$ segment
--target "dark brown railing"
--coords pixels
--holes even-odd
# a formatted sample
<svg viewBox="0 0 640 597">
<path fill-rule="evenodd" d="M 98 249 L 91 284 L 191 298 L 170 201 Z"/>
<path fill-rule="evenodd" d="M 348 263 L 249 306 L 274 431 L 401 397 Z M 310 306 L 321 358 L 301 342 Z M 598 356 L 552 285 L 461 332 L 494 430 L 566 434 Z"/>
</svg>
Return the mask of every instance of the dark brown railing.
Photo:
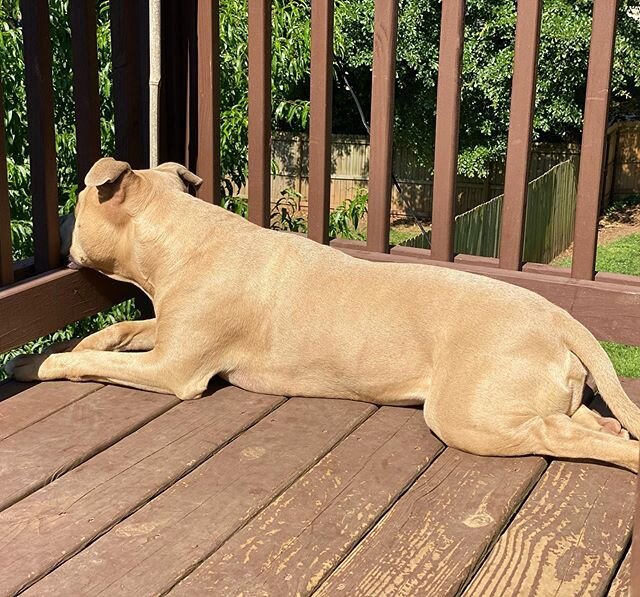
<svg viewBox="0 0 640 597">
<path fill-rule="evenodd" d="M 377 0 L 375 4 L 371 121 L 371 143 L 367 242 L 332 240 L 331 245 L 356 257 L 382 261 L 428 263 L 477 273 L 527 287 L 568 310 L 600 339 L 640 345 L 640 278 L 594 272 L 608 102 L 615 35 L 617 7 L 613 0 L 594 0 L 572 270 L 564 270 L 542 264 L 522 263 L 523 231 L 536 76 L 542 0 L 521 0 L 518 4 L 510 125 L 508 140 L 500 253 L 499 259 L 454 254 L 454 212 L 465 0 L 442 0 L 435 151 L 432 250 L 389 246 L 391 172 L 398 1 Z M 0 118 L 0 283 L 0 350 L 8 349 L 132 296 L 132 287 L 107 280 L 95 273 L 58 269 L 57 193 L 48 9 L 46 0 L 26 0 L 22 3 L 35 245 L 35 259 L 24 264 L 11 261 L 4 137 Z M 198 196 L 207 201 L 220 203 L 219 5 L 215 0 L 192 0 L 179 3 L 163 0 L 161 159 L 183 162 L 205 179 Z M 136 167 L 145 167 L 148 153 L 147 124 L 148 37 L 144 0 L 111 0 L 116 154 Z M 308 216 L 309 238 L 328 244 L 332 72 L 333 0 L 314 0 L 312 7 L 311 103 Z M 268 227 L 270 210 L 271 62 L 271 0 L 249 0 L 249 141 L 248 164 L 249 220 Z M 79 181 L 100 152 L 95 2 L 70 0 L 78 153 Z M 633 562 L 640 576 L 640 555 Z"/>
</svg>

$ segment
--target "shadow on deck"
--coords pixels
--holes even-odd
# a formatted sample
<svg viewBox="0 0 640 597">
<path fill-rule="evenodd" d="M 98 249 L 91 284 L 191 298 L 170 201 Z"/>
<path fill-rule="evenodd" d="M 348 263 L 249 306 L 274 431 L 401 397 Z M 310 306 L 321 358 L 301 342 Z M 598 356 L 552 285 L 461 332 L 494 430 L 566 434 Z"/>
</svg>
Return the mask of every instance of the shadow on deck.
<svg viewBox="0 0 640 597">
<path fill-rule="evenodd" d="M 635 476 L 629 472 L 593 463 L 549 461 L 539 457 L 482 458 L 444 447 L 426 428 L 420 410 L 325 399 L 286 398 L 252 394 L 230 386 L 217 385 L 200 401 L 179 403 L 174 397 L 93 383 L 49 382 L 36 385 L 9 383 L 0 387 L 0 594 L 39 595 L 154 594 L 243 596 L 412 594 L 417 595 L 627 595 L 629 579 L 628 549 L 634 503 Z M 625 383 L 627 391 L 640 403 L 640 381 Z"/>
</svg>

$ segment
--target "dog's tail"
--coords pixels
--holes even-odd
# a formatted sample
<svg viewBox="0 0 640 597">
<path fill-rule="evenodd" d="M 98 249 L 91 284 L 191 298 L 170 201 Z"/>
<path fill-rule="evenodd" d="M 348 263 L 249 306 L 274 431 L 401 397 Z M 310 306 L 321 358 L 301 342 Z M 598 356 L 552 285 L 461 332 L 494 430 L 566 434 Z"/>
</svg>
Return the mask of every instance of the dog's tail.
<svg viewBox="0 0 640 597">
<path fill-rule="evenodd" d="M 585 327 L 566 313 L 564 329 L 566 345 L 580 360 L 592 375 L 595 381 L 599 392 L 608 406 L 616 417 L 627 430 L 637 438 L 640 438 L 640 409 L 632 402 L 623 389 L 613 366 L 608 356 L 598 341 Z"/>
</svg>

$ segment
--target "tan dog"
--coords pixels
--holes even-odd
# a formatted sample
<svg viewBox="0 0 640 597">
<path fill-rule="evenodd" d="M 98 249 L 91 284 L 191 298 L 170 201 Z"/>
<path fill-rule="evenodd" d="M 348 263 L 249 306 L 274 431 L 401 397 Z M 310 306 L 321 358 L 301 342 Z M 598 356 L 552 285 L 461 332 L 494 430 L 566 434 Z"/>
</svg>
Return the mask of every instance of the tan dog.
<svg viewBox="0 0 640 597">
<path fill-rule="evenodd" d="M 566 312 L 532 292 L 491 279 L 439 267 L 366 262 L 299 237 L 260 228 L 238 216 L 185 194 L 187 183 L 199 184 L 200 179 L 178 164 L 166 164 L 152 170 L 133 171 L 128 164 L 108 158 L 98 160 L 85 179 L 87 187 L 79 196 L 70 254 L 72 262 L 136 284 L 152 298 L 157 317 L 152 320 L 118 323 L 82 340 L 71 352 L 18 358 L 8 368 L 18 380 L 96 380 L 175 394 L 182 399 L 199 398 L 215 374 L 247 390 L 273 394 L 344 398 L 394 405 L 423 404 L 426 424 L 450 446 L 483 455 L 543 454 L 561 457 L 600 459 L 637 471 L 640 447 L 613 419 L 604 419 L 581 404 L 584 385 L 589 372 L 613 413 L 637 438 L 640 434 L 640 412 L 624 393 L 609 359 L 595 338 Z"/>
</svg>

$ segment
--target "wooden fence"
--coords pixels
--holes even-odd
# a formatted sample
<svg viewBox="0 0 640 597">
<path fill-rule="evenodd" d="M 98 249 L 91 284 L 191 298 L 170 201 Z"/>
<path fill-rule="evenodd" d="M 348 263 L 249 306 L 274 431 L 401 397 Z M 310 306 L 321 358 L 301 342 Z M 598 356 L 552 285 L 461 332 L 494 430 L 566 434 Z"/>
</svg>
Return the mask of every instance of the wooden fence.
<svg viewBox="0 0 640 597">
<path fill-rule="evenodd" d="M 632 195 L 640 195 L 640 122 L 623 121 L 614 124 L 607 130 L 607 146 L 605 164 L 605 175 L 603 195 L 603 205 L 607 206 L 613 201 Z"/>
<path fill-rule="evenodd" d="M 573 234 L 577 187 L 577 165 L 575 159 L 570 159 L 555 166 L 543 175 L 532 181 L 528 185 L 523 254 L 523 262 L 547 263 L 571 245 Z M 456 253 L 495 258 L 499 256 L 500 236 L 504 195 L 500 195 L 456 217 L 454 244 Z M 402 246 L 421 248 L 430 248 L 431 243 L 430 232 L 404 241 Z"/>
<path fill-rule="evenodd" d="M 370 145 L 367 136 L 332 135 L 330 152 L 330 206 L 334 208 L 355 196 L 358 189 L 366 188 L 369 180 L 369 163 Z M 394 147 L 393 172 L 400 186 L 401 192 L 392 186 L 391 211 L 393 217 L 416 216 L 427 220 L 431 218 L 433 198 L 433 179 L 431 169 L 421 163 L 413 151 L 405 147 Z M 309 188 L 309 136 L 277 132 L 272 135 L 271 154 L 276 173 L 271 178 L 271 199 L 274 203 L 285 189 L 292 189 L 301 195 L 301 208 L 306 211 Z M 504 185 L 504 162 L 490 164 L 488 176 L 484 178 L 456 177 L 455 213 L 461 214 L 502 193 Z M 533 146 L 529 164 L 528 181 L 534 180 L 555 165 L 580 152 L 577 145 L 540 143 Z M 246 189 L 239 189 L 238 194 L 246 194 Z"/>
</svg>

